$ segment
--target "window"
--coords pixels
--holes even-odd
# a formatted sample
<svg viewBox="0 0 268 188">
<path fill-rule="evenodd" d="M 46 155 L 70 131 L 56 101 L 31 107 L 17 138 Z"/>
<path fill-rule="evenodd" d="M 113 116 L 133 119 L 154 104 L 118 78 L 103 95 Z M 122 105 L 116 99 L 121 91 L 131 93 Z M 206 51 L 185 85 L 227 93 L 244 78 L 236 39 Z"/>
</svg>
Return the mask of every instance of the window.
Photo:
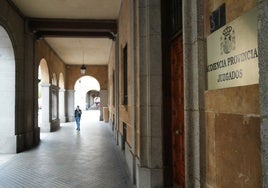
<svg viewBox="0 0 268 188">
<path fill-rule="evenodd" d="M 215 31 L 226 24 L 226 11 L 225 4 L 222 4 L 218 9 L 213 12 L 212 13 L 210 16 L 210 31 L 211 33 Z"/>
<path fill-rule="evenodd" d="M 113 71 L 112 75 L 113 73 L 112 78 L 113 79 L 112 88 L 113 92 L 112 101 L 113 106 L 115 106 L 115 97 L 116 95 L 115 88 L 116 90 L 115 85 L 115 79 L 116 81 L 115 76 L 115 72 L 113 69 Z"/>
<path fill-rule="evenodd" d="M 123 105 L 127 105 L 128 103 L 128 60 L 127 62 L 128 58 L 128 56 L 127 52 L 128 54 L 127 44 L 123 49 Z"/>
<path fill-rule="evenodd" d="M 123 128 L 122 143 L 122 150 L 125 150 L 125 145 L 127 141 L 127 125 L 124 121 L 123 124 Z"/>
<path fill-rule="evenodd" d="M 182 0 L 169 0 L 168 3 L 168 33 L 169 37 L 172 37 L 182 30 Z"/>
</svg>

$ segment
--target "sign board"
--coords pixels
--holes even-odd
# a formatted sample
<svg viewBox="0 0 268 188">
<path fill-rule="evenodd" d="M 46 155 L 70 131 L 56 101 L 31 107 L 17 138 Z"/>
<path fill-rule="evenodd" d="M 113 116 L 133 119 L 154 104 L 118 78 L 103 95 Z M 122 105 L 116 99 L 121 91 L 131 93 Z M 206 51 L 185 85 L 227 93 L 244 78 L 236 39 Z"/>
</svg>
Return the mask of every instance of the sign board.
<svg viewBox="0 0 268 188">
<path fill-rule="evenodd" d="M 257 36 L 257 9 L 253 8 L 247 13 L 219 29 L 207 37 L 207 58 L 208 60 L 206 70 L 207 71 L 208 87 L 209 90 L 214 89 L 226 88 L 233 87 L 257 84 L 259 79 L 258 59 Z"/>
</svg>

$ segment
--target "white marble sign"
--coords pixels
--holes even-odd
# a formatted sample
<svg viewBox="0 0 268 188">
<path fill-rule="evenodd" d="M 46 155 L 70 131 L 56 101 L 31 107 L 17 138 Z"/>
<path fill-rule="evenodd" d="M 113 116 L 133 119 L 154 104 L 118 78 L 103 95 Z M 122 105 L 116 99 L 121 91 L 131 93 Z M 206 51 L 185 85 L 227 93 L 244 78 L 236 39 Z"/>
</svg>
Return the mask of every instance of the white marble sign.
<svg viewBox="0 0 268 188">
<path fill-rule="evenodd" d="M 207 58 L 208 60 L 206 69 L 207 73 L 208 86 L 208 90 L 232 87 L 243 86 L 248 85 L 257 84 L 259 79 L 258 59 L 257 36 L 257 8 L 252 9 L 252 10 L 221 28 L 208 36 L 207 41 Z"/>
</svg>

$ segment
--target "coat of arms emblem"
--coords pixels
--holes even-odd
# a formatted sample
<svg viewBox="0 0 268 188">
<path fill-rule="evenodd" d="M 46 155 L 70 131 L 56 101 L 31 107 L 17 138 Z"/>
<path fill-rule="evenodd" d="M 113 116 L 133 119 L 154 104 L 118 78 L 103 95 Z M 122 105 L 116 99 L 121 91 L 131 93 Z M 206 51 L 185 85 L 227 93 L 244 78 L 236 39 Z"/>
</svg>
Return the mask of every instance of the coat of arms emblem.
<svg viewBox="0 0 268 188">
<path fill-rule="evenodd" d="M 230 26 L 228 26 L 223 30 L 222 35 L 220 39 L 221 41 L 220 46 L 221 44 L 221 54 L 225 53 L 226 54 L 230 53 L 231 51 L 235 49 L 235 33 L 234 29 Z"/>
</svg>

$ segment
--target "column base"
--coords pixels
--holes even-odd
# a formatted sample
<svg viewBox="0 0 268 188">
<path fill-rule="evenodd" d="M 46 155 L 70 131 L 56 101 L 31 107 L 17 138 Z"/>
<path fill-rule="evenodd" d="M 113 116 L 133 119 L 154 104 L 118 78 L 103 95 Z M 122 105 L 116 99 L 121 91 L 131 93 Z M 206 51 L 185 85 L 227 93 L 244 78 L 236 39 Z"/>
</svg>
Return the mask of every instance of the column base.
<svg viewBox="0 0 268 188">
<path fill-rule="evenodd" d="M 131 149 L 128 144 L 125 144 L 125 157 L 128 169 L 129 174 L 130 174 L 131 183 L 134 184 L 136 183 L 136 171 L 135 173 L 136 168 L 134 167 L 136 167 L 135 162 L 135 157 L 132 152 Z"/>
<path fill-rule="evenodd" d="M 0 144 L 0 154 L 12 154 L 16 153 L 16 137 L 15 135 L 11 136 L 5 136 L 1 135 Z"/>
<path fill-rule="evenodd" d="M 16 135 L 17 145 L 17 153 L 30 149 L 35 146 L 39 144 L 40 140 L 40 128 L 38 127 L 33 130 L 35 131 L 25 133 L 23 134 Z"/>
<path fill-rule="evenodd" d="M 51 121 L 51 129 L 50 130 L 51 132 L 54 131 L 58 130 L 60 128 L 60 124 L 59 119 L 55 119 Z"/>
<path fill-rule="evenodd" d="M 163 169 L 154 169 L 140 166 L 139 162 L 136 158 L 136 187 L 139 188 L 160 188 L 164 187 L 163 174 Z"/>
<path fill-rule="evenodd" d="M 65 116 L 61 116 L 60 119 L 60 123 L 66 123 L 67 119 L 67 117 Z"/>
<path fill-rule="evenodd" d="M 51 130 L 51 123 L 49 122 L 43 122 L 40 124 L 40 128 L 41 132 L 50 132 Z"/>
<path fill-rule="evenodd" d="M 60 124 L 59 119 L 54 119 L 56 120 L 52 120 L 51 122 L 42 122 L 41 125 L 41 132 L 52 132 L 58 130 L 60 128 Z"/>
<path fill-rule="evenodd" d="M 66 122 L 74 122 L 75 120 L 74 116 L 67 116 L 66 118 Z"/>
</svg>

